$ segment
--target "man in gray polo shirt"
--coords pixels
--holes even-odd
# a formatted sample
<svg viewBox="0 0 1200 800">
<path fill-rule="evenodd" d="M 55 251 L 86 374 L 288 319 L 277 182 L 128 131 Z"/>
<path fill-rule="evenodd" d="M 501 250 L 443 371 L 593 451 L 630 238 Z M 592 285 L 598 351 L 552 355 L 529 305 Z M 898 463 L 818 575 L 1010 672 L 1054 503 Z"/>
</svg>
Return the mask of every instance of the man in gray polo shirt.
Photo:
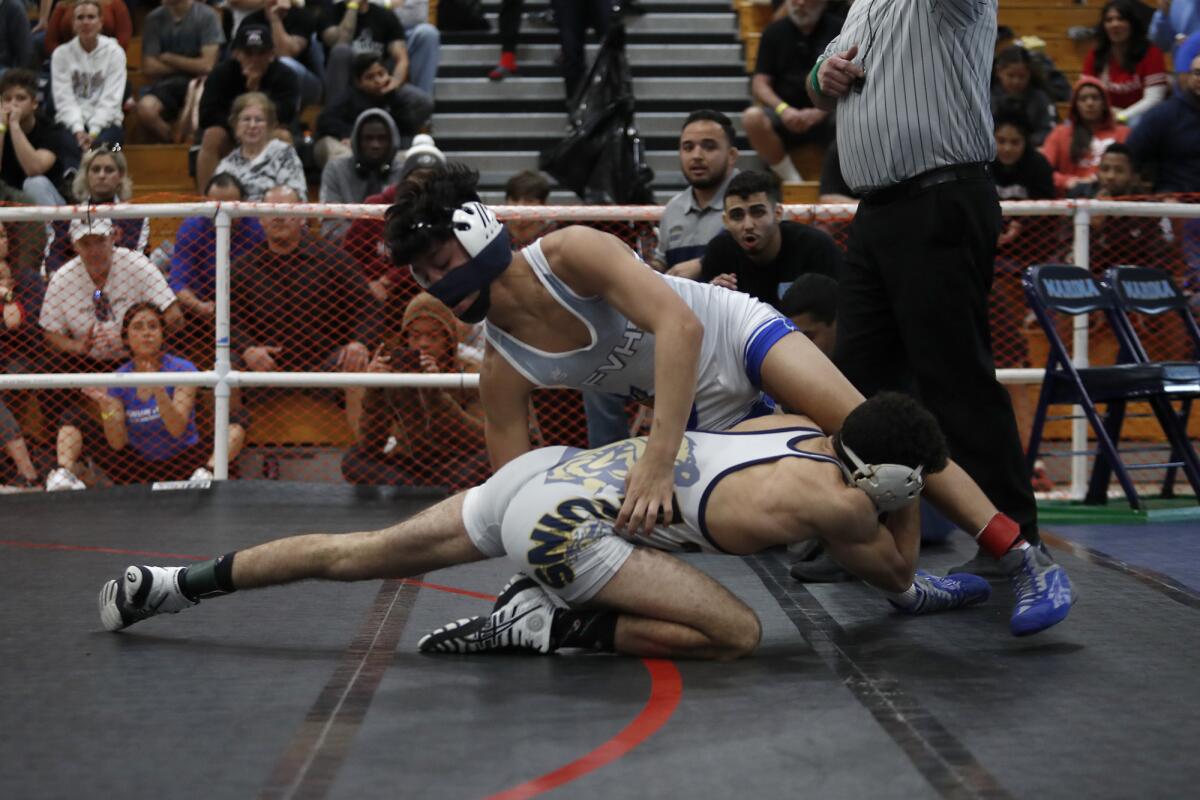
<svg viewBox="0 0 1200 800">
<path fill-rule="evenodd" d="M 735 133 L 731 122 L 725 114 L 711 109 L 700 109 L 689 114 L 682 128 L 680 139 L 680 153 L 681 169 L 690 187 L 675 195 L 665 206 L 659 228 L 659 241 L 651 264 L 660 272 L 671 270 L 681 263 L 698 259 L 711 239 L 723 230 L 723 200 L 726 184 L 738 172 L 734 167 L 738 154 L 734 141 Z"/>
<path fill-rule="evenodd" d="M 842 172 L 851 189 L 863 196 L 851 228 L 845 269 L 839 285 L 835 363 L 866 397 L 885 389 L 915 388 L 943 427 L 957 465 L 929 481 L 929 497 L 996 559 L 1014 584 L 1018 611 L 1032 607 L 1049 625 L 1066 617 L 1073 599 L 1068 579 L 1040 547 L 1036 507 L 1009 396 L 996 379 L 988 323 L 988 303 L 1001 218 L 997 193 L 987 167 L 996 155 L 988 84 L 996 28 L 997 0 L 862 0 L 853 4 L 841 30 L 812 69 L 807 89 L 816 106 L 837 112 L 837 142 Z"/>
</svg>

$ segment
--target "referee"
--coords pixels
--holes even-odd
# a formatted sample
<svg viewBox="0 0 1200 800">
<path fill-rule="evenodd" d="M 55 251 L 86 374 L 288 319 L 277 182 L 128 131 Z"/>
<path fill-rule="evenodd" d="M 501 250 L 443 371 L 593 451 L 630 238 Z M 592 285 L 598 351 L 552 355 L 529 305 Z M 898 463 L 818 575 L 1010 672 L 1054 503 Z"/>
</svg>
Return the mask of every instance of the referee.
<svg viewBox="0 0 1200 800">
<path fill-rule="evenodd" d="M 997 0 L 856 0 L 842 28 L 810 73 L 807 89 L 817 107 L 837 110 L 837 145 L 845 182 L 862 198 L 850 231 L 845 273 L 839 287 L 836 364 L 868 398 L 883 389 L 914 390 L 937 417 L 950 441 L 952 458 L 973 478 L 996 507 L 1017 522 L 1026 541 L 1039 545 L 1036 506 L 1009 397 L 995 376 L 988 322 L 988 303 L 1001 218 L 997 194 L 987 166 L 995 157 L 989 81 L 997 21 Z M 955 521 L 980 519 L 979 493 L 961 472 L 929 490 Z"/>
</svg>

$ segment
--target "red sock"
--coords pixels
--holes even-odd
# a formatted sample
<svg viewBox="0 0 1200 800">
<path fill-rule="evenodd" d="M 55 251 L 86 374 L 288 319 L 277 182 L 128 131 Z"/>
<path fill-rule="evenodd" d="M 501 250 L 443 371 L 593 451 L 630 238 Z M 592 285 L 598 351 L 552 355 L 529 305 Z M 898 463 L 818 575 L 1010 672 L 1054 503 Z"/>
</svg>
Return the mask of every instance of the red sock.
<svg viewBox="0 0 1200 800">
<path fill-rule="evenodd" d="M 515 57 L 515 52 L 509 51 L 502 51 L 500 59 L 499 65 L 510 71 L 516 71 L 517 67 L 517 63 Z"/>
<path fill-rule="evenodd" d="M 1019 525 L 1005 514 L 997 512 L 975 537 L 981 549 L 998 559 L 1010 550 L 1021 545 L 1029 546 L 1021 537 Z"/>
</svg>

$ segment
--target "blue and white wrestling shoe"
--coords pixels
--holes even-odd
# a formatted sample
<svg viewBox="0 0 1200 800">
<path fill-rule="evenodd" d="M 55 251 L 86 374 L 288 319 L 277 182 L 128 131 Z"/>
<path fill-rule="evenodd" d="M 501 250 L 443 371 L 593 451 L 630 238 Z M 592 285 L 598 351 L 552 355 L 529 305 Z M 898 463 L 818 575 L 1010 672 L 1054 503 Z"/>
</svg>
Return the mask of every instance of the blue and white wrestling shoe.
<svg viewBox="0 0 1200 800">
<path fill-rule="evenodd" d="M 939 577 L 922 570 L 917 570 L 914 576 L 913 585 L 916 597 L 907 605 L 895 599 L 888 600 L 901 612 L 909 614 L 924 614 L 966 607 L 984 602 L 990 597 L 991 591 L 990 584 L 984 579 L 974 575 L 963 573 Z"/>
<path fill-rule="evenodd" d="M 183 567 L 132 566 L 128 566 L 120 579 L 110 580 L 102 587 L 99 597 L 99 610 L 102 624 L 108 631 L 117 631 L 150 617 L 165 613 L 176 613 L 197 603 L 184 595 L 178 583 Z"/>
<path fill-rule="evenodd" d="M 1066 618 L 1077 597 L 1066 571 L 1039 547 L 1030 547 L 1022 550 L 1012 549 L 1000 559 L 1001 566 L 1011 581 L 1016 598 L 1016 604 L 1010 622 L 1010 630 L 1014 636 L 1024 636 L 1037 633 L 1056 624 Z"/>
<path fill-rule="evenodd" d="M 551 636 L 552 624 L 556 607 L 551 597 L 536 581 L 518 573 L 502 590 L 494 605 L 490 615 L 461 619 L 438 628 L 425 636 L 417 643 L 420 652 L 469 653 L 488 651 L 528 651 L 548 653 L 556 649 Z"/>
</svg>

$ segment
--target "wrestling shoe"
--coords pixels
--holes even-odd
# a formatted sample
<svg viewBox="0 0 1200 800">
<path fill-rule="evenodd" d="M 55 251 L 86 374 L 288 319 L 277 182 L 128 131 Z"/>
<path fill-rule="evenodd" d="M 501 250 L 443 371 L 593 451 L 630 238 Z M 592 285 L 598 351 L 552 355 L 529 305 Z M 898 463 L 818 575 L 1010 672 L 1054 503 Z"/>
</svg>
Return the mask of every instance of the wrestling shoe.
<svg viewBox="0 0 1200 800">
<path fill-rule="evenodd" d="M 99 611 L 103 626 L 110 631 L 120 630 L 149 617 L 164 613 L 176 613 L 185 608 L 198 604 L 185 596 L 179 586 L 180 576 L 184 568 L 180 567 L 132 566 L 127 567 L 121 579 L 108 581 L 101 590 L 99 597 Z"/>
<path fill-rule="evenodd" d="M 83 490 L 87 488 L 83 481 L 68 469 L 64 467 L 58 467 L 49 473 L 46 480 L 45 491 Z"/>
<path fill-rule="evenodd" d="M 1037 633 L 1056 624 L 1066 618 L 1076 598 L 1072 584 L 1064 569 L 1053 560 L 1044 550 L 1034 547 L 1011 550 L 1000 559 L 1001 566 L 1009 576 L 1016 599 L 1016 604 L 1010 620 L 1010 630 L 1014 636 L 1024 636 Z"/>
<path fill-rule="evenodd" d="M 916 598 L 907 605 L 896 599 L 889 599 L 892 605 L 902 612 L 909 614 L 924 614 L 966 607 L 984 602 L 990 597 L 991 591 L 990 585 L 986 580 L 970 574 L 953 574 L 942 578 L 922 570 L 916 570 L 913 582 Z"/>
<path fill-rule="evenodd" d="M 530 651 L 548 653 L 555 649 L 551 636 L 552 621 L 556 608 L 550 596 L 534 580 L 518 574 L 502 590 L 490 615 L 461 619 L 432 631 L 419 641 L 418 649 L 422 652 L 465 653 L 488 651 Z"/>
</svg>

